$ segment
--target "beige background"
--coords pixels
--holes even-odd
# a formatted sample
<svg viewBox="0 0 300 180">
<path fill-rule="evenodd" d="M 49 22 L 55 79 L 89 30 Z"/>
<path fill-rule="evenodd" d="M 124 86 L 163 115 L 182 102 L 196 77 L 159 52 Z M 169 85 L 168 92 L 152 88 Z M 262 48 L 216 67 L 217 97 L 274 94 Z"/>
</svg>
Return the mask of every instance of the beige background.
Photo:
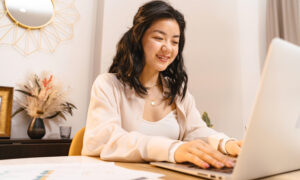
<svg viewBox="0 0 300 180">
<path fill-rule="evenodd" d="M 189 0 L 185 1 L 179 0 L 168 0 L 172 5 L 184 14 L 187 22 L 186 37 L 186 44 L 184 52 L 186 65 L 190 80 L 189 87 L 196 99 L 197 106 L 201 112 L 207 111 L 211 118 L 215 128 L 231 136 L 241 138 L 244 132 L 244 128 L 250 114 L 265 53 L 265 24 L 265 0 Z M 146 0 L 78 0 L 74 3 L 80 14 L 80 20 L 74 25 L 74 38 L 60 44 L 54 54 L 38 52 L 28 56 L 23 56 L 10 46 L 0 46 L 0 84 L 6 86 L 14 86 L 18 82 L 23 81 L 27 73 L 34 72 L 38 73 L 43 70 L 49 70 L 66 85 L 71 87 L 70 99 L 78 108 L 72 117 L 68 116 L 67 124 L 72 126 L 72 137 L 85 123 L 91 85 L 97 74 L 105 72 L 112 61 L 115 51 L 116 44 L 120 37 L 131 25 L 133 17 L 139 7 Z M 26 132 L 29 121 L 21 114 L 12 119 L 12 138 L 18 138 L 27 137 Z M 57 125 L 52 125 L 51 132 L 47 125 L 46 138 L 58 136 L 58 129 Z"/>
</svg>

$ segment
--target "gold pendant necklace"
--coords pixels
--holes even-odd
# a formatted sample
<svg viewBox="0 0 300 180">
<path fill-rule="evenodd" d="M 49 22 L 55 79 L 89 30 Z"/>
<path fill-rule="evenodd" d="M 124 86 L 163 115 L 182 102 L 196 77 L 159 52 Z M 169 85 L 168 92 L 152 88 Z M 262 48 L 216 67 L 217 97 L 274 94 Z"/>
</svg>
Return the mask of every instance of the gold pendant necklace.
<svg viewBox="0 0 300 180">
<path fill-rule="evenodd" d="M 156 105 L 155 101 L 151 101 L 151 105 L 154 106 Z"/>
<path fill-rule="evenodd" d="M 160 104 L 161 104 L 161 99 L 157 100 L 158 101 L 157 103 L 155 99 L 159 96 L 159 91 L 154 97 L 154 99 L 150 100 L 152 99 L 150 99 L 146 101 L 150 101 L 151 106 L 154 107 Z M 148 89 L 150 90 L 154 88 L 155 87 L 160 85 L 160 82 L 159 82 L 155 84 L 154 85 L 147 88 Z"/>
<path fill-rule="evenodd" d="M 157 93 L 154 97 L 153 99 L 149 99 L 146 101 L 149 101 L 152 107 L 154 107 L 160 104 L 161 103 L 161 99 L 158 99 L 157 101 L 157 99 L 159 95 L 159 93 Z"/>
</svg>

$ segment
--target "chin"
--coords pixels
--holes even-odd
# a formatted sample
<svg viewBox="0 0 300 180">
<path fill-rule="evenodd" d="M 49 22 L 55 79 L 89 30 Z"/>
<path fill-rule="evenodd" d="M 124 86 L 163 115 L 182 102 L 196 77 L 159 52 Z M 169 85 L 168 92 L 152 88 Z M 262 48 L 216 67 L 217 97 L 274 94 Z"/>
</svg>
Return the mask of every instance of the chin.
<svg viewBox="0 0 300 180">
<path fill-rule="evenodd" d="M 153 69 L 154 69 L 159 72 L 165 71 L 168 67 L 170 64 L 170 62 L 160 63 L 159 61 L 158 63 L 154 63 L 151 65 Z"/>
<path fill-rule="evenodd" d="M 166 70 L 167 68 L 166 66 L 165 68 L 161 68 L 157 69 L 157 71 L 161 72 Z"/>
</svg>

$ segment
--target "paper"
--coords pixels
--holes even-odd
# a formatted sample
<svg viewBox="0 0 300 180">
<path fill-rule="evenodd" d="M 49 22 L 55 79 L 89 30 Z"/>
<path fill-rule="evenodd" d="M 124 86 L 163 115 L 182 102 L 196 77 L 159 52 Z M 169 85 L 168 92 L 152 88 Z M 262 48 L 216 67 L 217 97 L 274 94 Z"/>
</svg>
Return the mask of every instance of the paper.
<svg viewBox="0 0 300 180">
<path fill-rule="evenodd" d="M 92 179 L 115 180 L 150 180 L 154 180 L 159 178 L 163 176 L 162 174 L 154 173 L 143 171 L 132 170 L 120 167 L 111 162 L 103 162 L 99 163 L 78 163 L 56 164 L 34 164 L 16 165 L 0 166 L 0 179 L 15 180 L 57 180 L 64 179 L 62 180 L 70 179 L 74 180 L 81 179 Z"/>
</svg>

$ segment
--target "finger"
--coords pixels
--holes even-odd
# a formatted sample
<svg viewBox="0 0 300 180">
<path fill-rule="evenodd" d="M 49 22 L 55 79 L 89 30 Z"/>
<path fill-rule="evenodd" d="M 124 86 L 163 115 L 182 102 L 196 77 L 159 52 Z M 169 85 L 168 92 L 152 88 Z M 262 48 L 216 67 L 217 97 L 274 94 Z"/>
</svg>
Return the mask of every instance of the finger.
<svg viewBox="0 0 300 180">
<path fill-rule="evenodd" d="M 188 153 L 187 152 L 186 157 L 188 161 L 189 162 L 190 162 L 204 169 L 206 169 L 210 167 L 210 166 L 209 164 L 202 160 L 198 157 L 190 153 Z"/>
<path fill-rule="evenodd" d="M 197 156 L 199 158 L 209 164 L 215 167 L 216 168 L 223 168 L 224 166 L 224 164 L 211 156 L 208 154 L 196 148 L 192 148 L 194 149 L 190 149 L 190 153 Z"/>
<path fill-rule="evenodd" d="M 240 154 L 241 149 L 239 145 L 238 144 L 234 144 L 232 147 L 233 155 L 236 156 Z"/>
<path fill-rule="evenodd" d="M 237 144 L 241 147 L 242 147 L 243 143 L 243 141 L 241 140 L 236 142 L 238 143 Z"/>
<path fill-rule="evenodd" d="M 238 158 L 233 156 L 227 155 L 227 159 L 228 159 L 235 164 L 237 159 Z"/>
<path fill-rule="evenodd" d="M 220 152 L 216 150 L 209 145 L 207 146 L 197 146 L 198 149 L 206 153 L 218 161 L 222 163 L 227 167 L 233 167 L 235 163 L 229 158 Z"/>
</svg>

